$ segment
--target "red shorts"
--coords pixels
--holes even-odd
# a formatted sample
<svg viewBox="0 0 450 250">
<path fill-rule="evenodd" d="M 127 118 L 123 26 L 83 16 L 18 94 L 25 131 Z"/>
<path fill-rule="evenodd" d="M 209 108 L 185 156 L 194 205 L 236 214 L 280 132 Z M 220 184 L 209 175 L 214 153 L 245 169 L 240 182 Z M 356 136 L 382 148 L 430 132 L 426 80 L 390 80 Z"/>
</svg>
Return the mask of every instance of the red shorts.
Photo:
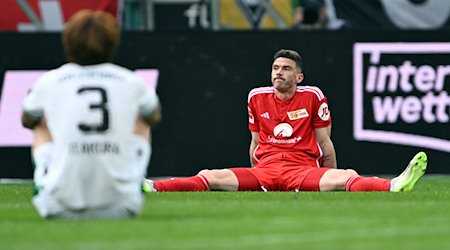
<svg viewBox="0 0 450 250">
<path fill-rule="evenodd" d="M 239 191 L 320 191 L 319 184 L 321 178 L 326 171 L 330 169 L 323 167 L 319 168 L 315 162 L 306 163 L 289 153 L 278 153 L 265 158 L 256 164 L 254 168 L 229 168 L 236 175 L 239 182 Z"/>
</svg>

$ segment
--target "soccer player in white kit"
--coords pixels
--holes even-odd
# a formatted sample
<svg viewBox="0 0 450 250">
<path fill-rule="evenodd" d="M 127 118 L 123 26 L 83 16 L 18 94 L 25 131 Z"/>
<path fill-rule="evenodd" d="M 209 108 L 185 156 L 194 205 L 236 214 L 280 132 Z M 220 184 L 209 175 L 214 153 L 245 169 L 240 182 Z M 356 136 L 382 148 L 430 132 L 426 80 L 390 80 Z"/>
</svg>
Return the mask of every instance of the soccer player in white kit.
<svg viewBox="0 0 450 250">
<path fill-rule="evenodd" d="M 142 79 L 129 70 L 110 63 L 120 41 L 120 29 L 114 17 L 110 14 L 102 11 L 82 10 L 72 16 L 62 34 L 62 39 L 68 63 L 43 75 L 35 84 L 23 103 L 22 123 L 26 127 L 34 130 L 34 140 L 32 150 L 35 167 L 34 173 L 35 191 L 33 203 L 40 215 L 46 218 L 79 219 L 100 218 L 121 218 L 134 217 L 140 213 L 144 200 L 142 189 L 142 184 L 151 154 L 149 126 L 160 121 L 160 106 L 158 97 L 154 89 L 147 88 Z"/>
</svg>

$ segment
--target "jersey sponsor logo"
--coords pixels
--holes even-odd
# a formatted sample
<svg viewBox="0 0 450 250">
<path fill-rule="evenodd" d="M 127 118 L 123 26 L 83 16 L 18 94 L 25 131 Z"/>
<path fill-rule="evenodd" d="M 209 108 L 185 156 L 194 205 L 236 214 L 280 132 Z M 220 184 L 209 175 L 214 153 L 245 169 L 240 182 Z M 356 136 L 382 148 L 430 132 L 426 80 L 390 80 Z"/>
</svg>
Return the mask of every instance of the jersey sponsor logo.
<svg viewBox="0 0 450 250">
<path fill-rule="evenodd" d="M 288 139 L 280 139 L 276 138 L 273 136 L 268 136 L 268 141 L 269 143 L 282 144 L 292 144 L 296 143 L 302 139 L 302 137 L 300 136 Z"/>
<path fill-rule="evenodd" d="M 359 141 L 369 141 L 427 148 L 450 153 L 450 138 L 440 131 L 448 130 L 448 123 L 450 119 L 450 97 L 448 93 L 450 89 L 450 65 L 447 60 L 450 55 L 450 43 L 355 43 L 354 48 L 354 138 Z"/>
<path fill-rule="evenodd" d="M 303 118 L 310 116 L 309 115 L 306 109 L 307 108 L 303 108 L 303 109 L 292 111 L 287 112 L 288 116 L 290 120 L 297 120 Z"/>
<path fill-rule="evenodd" d="M 322 103 L 319 107 L 318 111 L 318 115 L 320 119 L 323 119 L 321 120 L 326 121 L 330 119 L 330 113 L 327 103 Z"/>
<path fill-rule="evenodd" d="M 273 132 L 275 136 L 280 137 L 289 137 L 292 135 L 293 131 L 293 129 L 291 125 L 287 123 L 281 123 L 274 127 Z"/>
<path fill-rule="evenodd" d="M 302 137 L 300 136 L 292 138 L 285 139 L 281 139 L 278 137 L 291 137 L 293 133 L 293 129 L 291 125 L 287 123 L 281 123 L 274 127 L 273 132 L 274 136 L 269 135 L 268 137 L 268 141 L 269 143 L 282 144 L 291 144 L 296 143 L 302 139 Z"/>
</svg>

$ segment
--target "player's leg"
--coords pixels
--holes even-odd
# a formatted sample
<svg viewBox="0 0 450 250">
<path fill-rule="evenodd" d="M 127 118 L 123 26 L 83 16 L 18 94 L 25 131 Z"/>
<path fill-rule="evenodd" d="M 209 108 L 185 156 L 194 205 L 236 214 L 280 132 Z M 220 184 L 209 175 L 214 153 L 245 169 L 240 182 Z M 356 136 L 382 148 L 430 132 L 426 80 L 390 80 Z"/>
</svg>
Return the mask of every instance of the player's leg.
<svg viewBox="0 0 450 250">
<path fill-rule="evenodd" d="M 222 169 L 220 170 L 204 170 L 200 171 L 198 175 L 202 176 L 206 177 L 205 178 L 209 184 L 209 190 L 233 191 L 238 191 L 239 182 L 237 177 L 233 171 L 229 169 Z"/>
<path fill-rule="evenodd" d="M 201 170 L 196 176 L 181 178 L 173 178 L 166 180 L 154 181 L 150 180 L 146 180 L 146 191 L 206 191 L 210 190 L 231 191 L 262 191 L 261 186 L 257 178 L 250 172 L 255 168 L 231 168 L 227 169 Z"/>
<path fill-rule="evenodd" d="M 316 168 L 309 171 L 304 178 L 300 187 L 300 191 L 345 191 L 343 190 L 352 191 L 389 191 L 390 185 L 390 180 L 378 178 L 379 177 L 367 177 L 359 176 L 355 170 L 349 169 Z"/>
<path fill-rule="evenodd" d="M 35 192 L 36 194 L 40 188 L 41 190 L 42 180 L 48 172 L 53 158 L 53 147 L 52 138 L 45 122 L 46 121 L 41 121 L 34 129 L 34 135 L 32 147 L 32 157 L 34 168 L 34 174 Z"/>
<path fill-rule="evenodd" d="M 264 178 L 266 173 L 265 172 L 265 171 L 258 168 L 249 168 L 243 167 L 245 168 L 232 168 L 228 169 L 231 170 L 234 174 L 236 178 L 237 183 L 237 191 L 269 191 L 266 189 L 264 189 L 263 184 L 262 186 L 258 178 Z M 236 186 L 233 186 L 234 192 L 236 187 Z M 232 184 L 235 185 L 236 181 Z M 271 188 L 271 185 L 267 185 L 268 187 L 270 186 Z"/>
<path fill-rule="evenodd" d="M 360 176 L 355 170 L 351 169 L 330 169 L 324 173 L 319 182 L 320 191 L 344 191 L 348 189 L 347 185 L 349 182 L 349 180 L 353 180 L 357 178 L 366 180 L 364 187 L 369 183 L 366 183 L 369 179 L 365 177 Z M 353 191 L 363 191 L 361 190 L 350 190 Z M 388 187 L 386 186 L 381 188 Z"/>
<path fill-rule="evenodd" d="M 347 180 L 355 176 L 359 176 L 357 172 L 351 169 L 345 169 L 323 168 L 312 168 L 306 172 L 305 176 L 300 186 L 300 191 L 344 191 Z"/>
<path fill-rule="evenodd" d="M 203 170 L 199 172 L 196 176 L 177 178 L 172 178 L 164 180 L 146 180 L 146 187 L 143 189 L 146 191 L 191 191 L 204 191 L 213 190 L 234 191 L 238 191 L 238 182 L 237 178 L 233 172 L 228 169 L 216 169 L 212 170 Z"/>
<path fill-rule="evenodd" d="M 53 153 L 54 151 L 51 136 L 47 127 L 45 121 L 41 121 L 34 129 L 34 133 L 32 148 L 32 157 L 34 168 L 33 178 L 34 186 L 33 203 L 37 211 L 42 217 L 47 218 L 57 211 L 61 211 L 62 209 L 60 205 L 51 197 L 47 194 L 43 192 L 45 183 L 45 177 L 50 170 L 51 163 L 53 160 Z"/>
<path fill-rule="evenodd" d="M 414 156 L 403 173 L 397 177 L 391 180 L 377 177 L 368 177 L 360 176 L 353 170 L 348 170 L 332 169 L 325 172 L 320 180 L 320 191 L 338 191 L 342 190 L 353 191 L 392 191 L 396 192 L 403 191 L 411 191 L 417 182 L 424 174 L 427 166 L 427 157 L 425 153 L 421 152 Z"/>
<path fill-rule="evenodd" d="M 379 178 L 377 177 L 368 177 L 360 176 L 355 170 L 349 169 L 330 169 L 326 171 L 320 179 L 319 185 L 320 187 L 320 191 L 351 191 L 355 192 L 360 191 L 390 191 L 390 179 Z"/>
<path fill-rule="evenodd" d="M 145 179 L 143 189 L 145 193 L 152 192 L 181 192 L 185 191 L 187 192 L 192 191 L 192 192 L 196 191 L 200 192 L 201 191 L 209 191 L 209 184 L 205 177 L 197 175 L 196 176 L 186 177 L 179 177 L 167 179 L 159 180 Z"/>
</svg>

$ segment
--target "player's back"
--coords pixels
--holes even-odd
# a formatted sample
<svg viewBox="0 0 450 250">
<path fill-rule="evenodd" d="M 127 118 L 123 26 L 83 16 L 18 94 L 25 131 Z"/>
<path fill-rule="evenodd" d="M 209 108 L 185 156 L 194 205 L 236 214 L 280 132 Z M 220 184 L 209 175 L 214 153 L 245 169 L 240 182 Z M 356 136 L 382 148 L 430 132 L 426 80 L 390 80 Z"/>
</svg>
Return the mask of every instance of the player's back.
<svg viewBox="0 0 450 250">
<path fill-rule="evenodd" d="M 142 179 L 146 169 L 132 164 L 134 153 L 148 156 L 150 149 L 147 142 L 145 148 L 137 149 L 132 153 L 133 146 L 138 138 L 132 133 L 145 90 L 144 83 L 130 71 L 115 65 L 107 63 L 90 66 L 81 66 L 74 64 L 67 64 L 50 72 L 37 83 L 41 85 L 38 90 L 43 102 L 43 108 L 49 130 L 52 136 L 55 151 L 54 160 L 49 168 L 48 175 L 44 183 L 61 203 L 74 208 L 81 208 L 87 206 L 100 206 L 113 202 L 121 197 L 139 193 L 140 189 L 139 183 Z"/>
</svg>

